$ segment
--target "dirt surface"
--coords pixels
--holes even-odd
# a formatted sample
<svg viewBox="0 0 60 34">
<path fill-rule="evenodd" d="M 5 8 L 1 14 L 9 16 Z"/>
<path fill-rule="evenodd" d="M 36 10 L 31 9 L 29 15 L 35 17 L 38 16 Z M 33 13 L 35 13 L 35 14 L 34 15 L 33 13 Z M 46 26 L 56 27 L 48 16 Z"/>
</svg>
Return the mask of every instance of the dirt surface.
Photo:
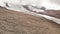
<svg viewBox="0 0 60 34">
<path fill-rule="evenodd" d="M 60 19 L 60 10 L 47 10 L 46 13 L 47 11 L 47 15 L 49 15 Z"/>
<path fill-rule="evenodd" d="M 42 17 L 38 17 L 27 14 L 19 12 L 11 11 L 13 10 L 8 10 L 4 8 L 1 8 L 0 6 L 0 34 L 60 34 L 60 25 L 59 25 L 54 22 L 48 20 Z"/>
</svg>

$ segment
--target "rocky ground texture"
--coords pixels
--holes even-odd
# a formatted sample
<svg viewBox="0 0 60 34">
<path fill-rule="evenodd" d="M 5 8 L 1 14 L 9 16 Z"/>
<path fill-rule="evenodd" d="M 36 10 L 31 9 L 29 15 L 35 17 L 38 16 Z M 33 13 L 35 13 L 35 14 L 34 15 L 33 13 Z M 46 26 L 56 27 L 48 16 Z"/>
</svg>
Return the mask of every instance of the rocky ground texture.
<svg viewBox="0 0 60 34">
<path fill-rule="evenodd" d="M 42 17 L 38 17 L 30 15 L 25 13 L 13 11 L 12 10 L 8 10 L 4 8 L 0 7 L 0 34 L 60 34 L 60 25 L 59 25 L 54 22 L 48 20 Z"/>
</svg>

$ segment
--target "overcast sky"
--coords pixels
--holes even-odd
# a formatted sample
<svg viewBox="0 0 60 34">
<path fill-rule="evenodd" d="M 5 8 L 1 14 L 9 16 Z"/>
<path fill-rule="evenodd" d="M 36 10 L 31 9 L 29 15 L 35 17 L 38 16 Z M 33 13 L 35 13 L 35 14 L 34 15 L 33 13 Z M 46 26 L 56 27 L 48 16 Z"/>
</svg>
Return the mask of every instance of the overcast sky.
<svg viewBox="0 0 60 34">
<path fill-rule="evenodd" d="M 60 5 L 59 4 L 56 4 L 56 0 L 53 0 L 53 1 L 52 0 L 0 0 L 0 5 L 4 5 L 4 3 L 3 2 L 12 3 L 12 4 L 20 5 L 20 4 L 24 4 L 25 5 L 25 4 L 28 4 L 29 5 L 39 6 L 40 7 L 40 6 L 43 6 L 50 9 L 60 9 Z M 55 3 L 52 2 L 54 1 Z M 58 1 L 57 1 L 58 2 Z"/>
</svg>

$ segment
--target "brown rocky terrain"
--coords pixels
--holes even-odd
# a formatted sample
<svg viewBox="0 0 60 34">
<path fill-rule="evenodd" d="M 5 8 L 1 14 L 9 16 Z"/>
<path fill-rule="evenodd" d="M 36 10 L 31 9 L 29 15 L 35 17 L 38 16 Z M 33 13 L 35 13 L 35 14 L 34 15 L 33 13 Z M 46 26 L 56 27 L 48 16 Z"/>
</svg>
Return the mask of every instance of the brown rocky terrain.
<svg viewBox="0 0 60 34">
<path fill-rule="evenodd" d="M 60 10 L 48 10 L 44 11 L 47 12 L 46 15 L 52 16 L 60 19 Z"/>
<path fill-rule="evenodd" d="M 60 25 L 59 25 L 54 22 L 48 20 L 42 17 L 38 17 L 30 15 L 25 13 L 13 11 L 12 10 L 8 10 L 4 8 L 0 7 L 0 34 L 60 34 Z"/>
</svg>

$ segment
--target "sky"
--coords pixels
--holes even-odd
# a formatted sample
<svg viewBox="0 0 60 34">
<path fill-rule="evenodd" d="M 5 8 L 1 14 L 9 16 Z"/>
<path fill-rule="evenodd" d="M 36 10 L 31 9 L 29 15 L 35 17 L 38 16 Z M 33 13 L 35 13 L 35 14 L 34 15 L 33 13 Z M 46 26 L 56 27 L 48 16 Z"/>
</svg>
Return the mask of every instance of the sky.
<svg viewBox="0 0 60 34">
<path fill-rule="evenodd" d="M 5 3 L 3 2 L 5 2 L 17 5 L 23 5 L 21 4 L 26 5 L 26 4 L 31 5 L 41 7 L 42 6 L 46 7 L 48 9 L 54 9 L 59 10 L 60 9 L 60 5 L 55 3 L 50 2 L 53 0 L 0 0 L 0 4 L 1 6 L 5 6 Z"/>
<path fill-rule="evenodd" d="M 42 5 L 43 6 L 47 8 L 48 9 L 53 9 L 60 10 L 60 4 L 54 3 L 50 1 L 52 0 L 44 0 L 46 1 L 43 0 Z"/>
</svg>

